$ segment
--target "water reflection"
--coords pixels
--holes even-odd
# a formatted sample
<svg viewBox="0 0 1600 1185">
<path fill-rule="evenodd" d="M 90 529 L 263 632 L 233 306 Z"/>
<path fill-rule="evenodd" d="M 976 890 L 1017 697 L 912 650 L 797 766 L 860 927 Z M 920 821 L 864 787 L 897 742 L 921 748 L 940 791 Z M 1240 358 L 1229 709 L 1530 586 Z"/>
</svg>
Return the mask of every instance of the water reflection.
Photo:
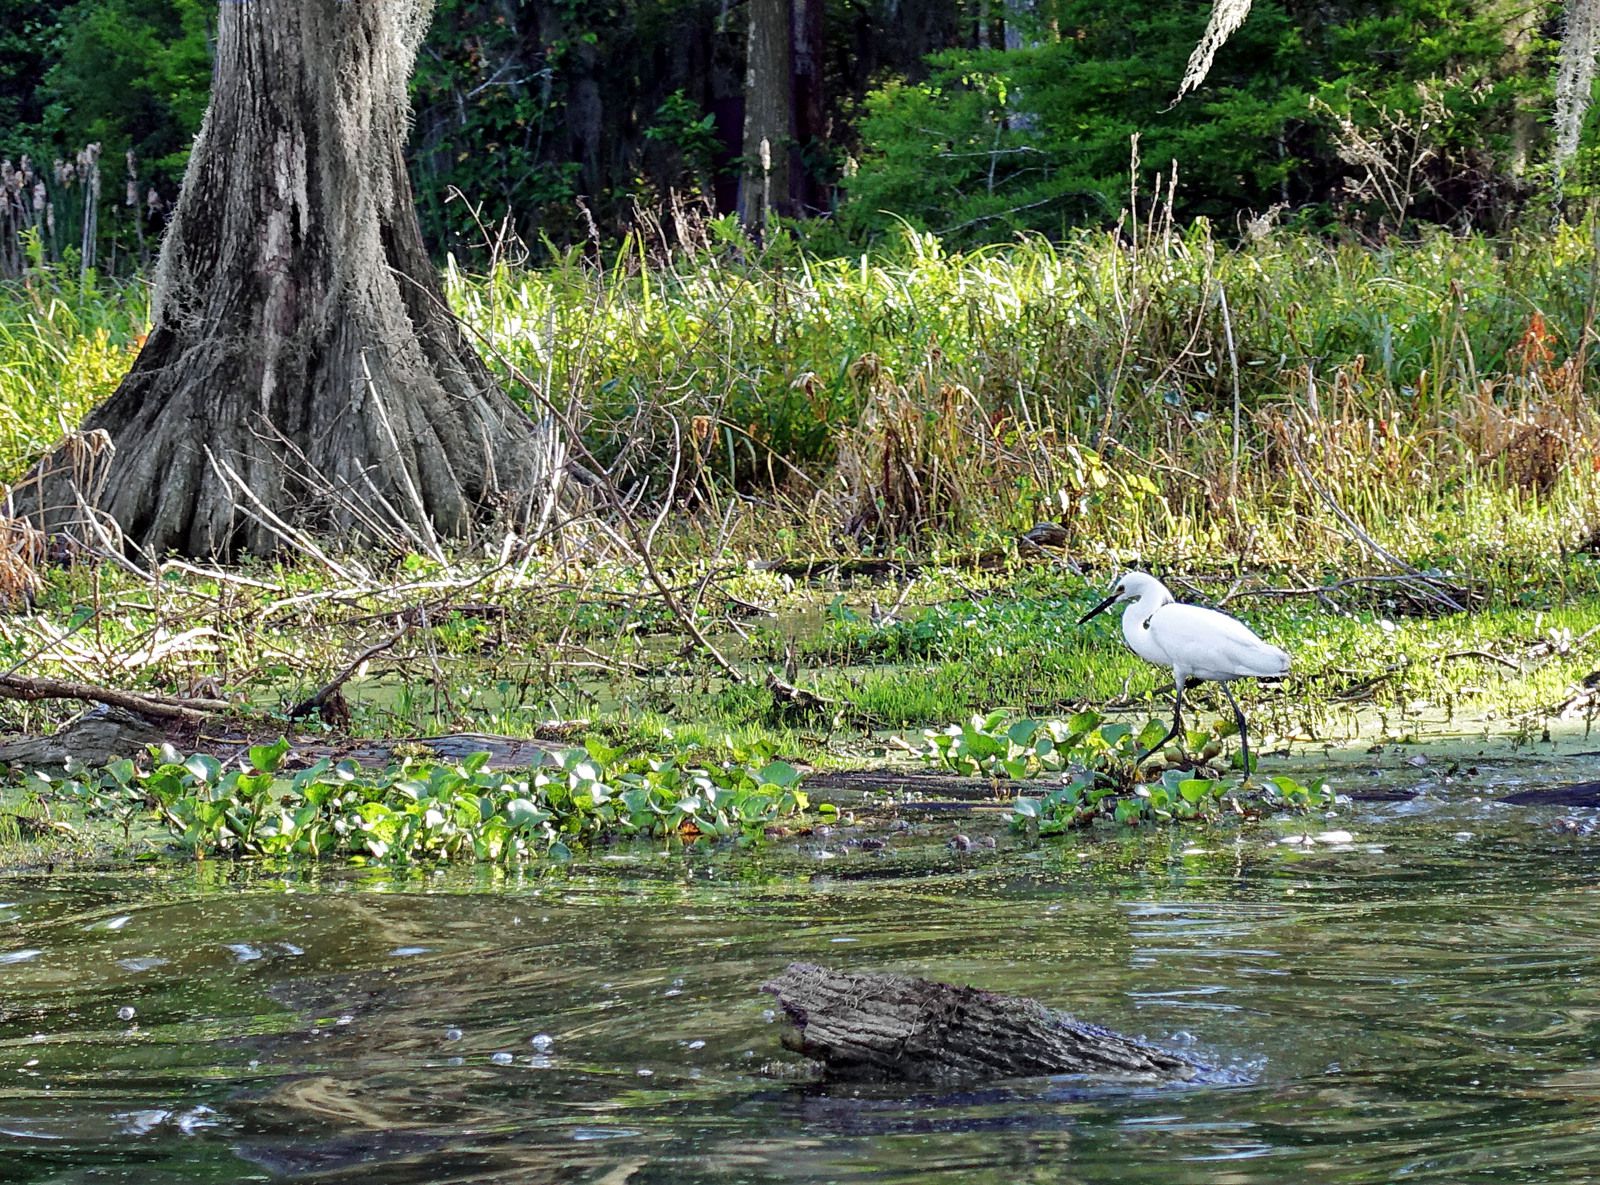
<svg viewBox="0 0 1600 1185">
<path fill-rule="evenodd" d="M 0 1181 L 634 1182 L 1141 1182 L 1590 1181 L 1600 1169 L 1600 943 L 1589 842 L 1530 812 L 1403 808 L 1345 818 L 1351 843 L 1282 845 L 1273 834 L 1087 839 L 963 858 L 942 849 L 843 853 L 821 873 L 802 851 L 668 861 L 634 850 L 557 874 L 282 872 L 222 865 L 6 878 L 0 946 Z M 1121 1030 L 1178 1046 L 1227 1071 L 1222 1080 L 1168 1089 L 1049 1079 L 958 1090 L 823 1089 L 795 1080 L 758 984 L 791 959 L 903 970 L 1029 994 Z"/>
</svg>

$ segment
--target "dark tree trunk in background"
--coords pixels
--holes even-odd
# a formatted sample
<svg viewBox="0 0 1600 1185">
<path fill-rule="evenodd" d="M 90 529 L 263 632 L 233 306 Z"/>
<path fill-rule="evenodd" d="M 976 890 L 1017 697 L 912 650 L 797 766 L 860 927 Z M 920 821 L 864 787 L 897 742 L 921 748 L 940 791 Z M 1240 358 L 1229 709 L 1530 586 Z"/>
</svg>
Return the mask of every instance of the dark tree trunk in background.
<svg viewBox="0 0 1600 1185">
<path fill-rule="evenodd" d="M 793 0 L 748 0 L 748 29 L 743 140 L 744 165 L 739 200 L 739 218 L 746 227 L 761 228 L 770 212 L 785 215 L 793 214 L 790 198 L 790 152 L 792 136 L 792 90 L 791 43 L 793 32 Z"/>
<path fill-rule="evenodd" d="M 821 213 L 827 207 L 826 194 L 814 169 L 807 166 L 806 153 L 827 141 L 829 130 L 826 120 L 824 78 L 826 43 L 825 0 L 792 0 L 793 90 L 791 173 L 791 198 L 800 214 Z"/>
<path fill-rule="evenodd" d="M 152 331 L 126 380 L 83 426 L 107 432 L 116 449 L 97 508 L 116 519 L 128 541 L 156 554 L 172 550 L 194 555 L 271 552 L 282 544 L 259 507 L 301 527 L 356 534 L 459 535 L 482 513 L 534 488 L 541 473 L 540 433 L 496 387 L 453 317 L 442 308 L 440 284 L 423 248 L 403 155 L 408 120 L 407 77 L 431 12 L 431 0 L 251 0 L 220 4 L 214 93 L 157 266 Z M 40 467 L 33 487 L 18 490 L 18 508 L 56 530 L 82 525 L 64 451 Z M 249 493 L 218 471 L 230 466 Z"/>
<path fill-rule="evenodd" d="M 1525 77 L 1531 74 L 1541 15 L 1541 6 L 1524 3 L 1520 0 L 1510 3 L 1505 0 L 1491 0 L 1491 11 L 1499 18 L 1508 61 L 1507 74 L 1513 77 Z M 1541 113 L 1539 96 L 1530 88 L 1525 88 L 1516 96 L 1511 131 L 1511 158 L 1507 163 L 1512 176 L 1523 177 L 1528 171 L 1530 155 L 1539 135 Z"/>
</svg>

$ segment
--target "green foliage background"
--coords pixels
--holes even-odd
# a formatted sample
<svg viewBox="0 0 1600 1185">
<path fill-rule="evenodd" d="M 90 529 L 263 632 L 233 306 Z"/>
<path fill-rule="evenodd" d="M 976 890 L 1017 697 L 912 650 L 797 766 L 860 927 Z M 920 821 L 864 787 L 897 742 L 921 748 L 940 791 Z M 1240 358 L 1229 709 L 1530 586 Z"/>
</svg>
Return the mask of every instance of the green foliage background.
<svg viewBox="0 0 1600 1185">
<path fill-rule="evenodd" d="M 961 0 L 827 0 L 824 81 L 829 121 L 825 140 L 800 146 L 800 158 L 832 195 L 835 216 L 807 226 L 814 250 L 852 249 L 904 221 L 963 245 L 1114 223 L 1128 200 L 1131 137 L 1137 132 L 1144 179 L 1178 161 L 1177 213 L 1210 217 L 1226 234 L 1276 204 L 1314 227 L 1340 222 L 1370 229 L 1412 219 L 1499 230 L 1542 188 L 1557 6 L 1546 5 L 1514 36 L 1518 10 L 1487 0 L 1462 5 L 1448 0 L 1260 0 L 1199 93 L 1175 107 L 1171 98 L 1210 6 L 1203 0 L 1131 8 L 1104 0 L 1038 0 L 1029 7 Z M 437 251 L 469 256 L 511 231 L 540 254 L 591 238 L 614 239 L 671 193 L 706 194 L 727 210 L 736 160 L 745 39 L 744 6 L 708 0 L 441 0 L 414 78 L 413 168 L 425 231 Z M 137 228 L 123 201 L 122 153 L 135 152 L 137 189 L 173 197 L 206 101 L 216 10 L 211 0 L 0 0 L 0 157 L 48 162 L 99 141 L 110 216 L 102 215 L 102 235 L 125 240 L 160 229 L 159 215 Z M 1350 186 L 1364 171 L 1340 156 L 1334 134 L 1341 117 L 1370 132 L 1390 119 L 1420 135 L 1416 190 L 1399 214 Z M 1022 10 L 1032 14 L 1006 51 L 1001 24 Z"/>
</svg>

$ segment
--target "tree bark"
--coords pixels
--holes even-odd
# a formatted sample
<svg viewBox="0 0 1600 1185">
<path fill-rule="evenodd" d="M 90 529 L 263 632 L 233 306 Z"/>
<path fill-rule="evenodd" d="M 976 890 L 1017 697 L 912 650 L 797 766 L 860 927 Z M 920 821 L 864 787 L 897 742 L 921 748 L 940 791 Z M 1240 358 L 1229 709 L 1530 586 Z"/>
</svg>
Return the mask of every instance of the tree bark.
<svg viewBox="0 0 1600 1185">
<path fill-rule="evenodd" d="M 1051 1010 L 1036 1001 L 900 975 L 838 972 L 798 962 L 762 988 L 775 995 L 793 1027 L 783 1038 L 786 1047 L 823 1062 L 827 1074 L 836 1079 L 935 1082 L 991 1077 L 1085 1074 L 1188 1079 L 1204 1068 L 1190 1060 Z"/>
<path fill-rule="evenodd" d="M 406 83 L 433 0 L 247 0 L 220 4 L 213 94 L 157 266 L 152 332 L 122 385 L 82 426 L 107 433 L 116 448 L 99 488 L 83 488 L 82 467 L 65 448 L 42 463 L 16 493 L 16 508 L 54 532 L 86 533 L 86 507 L 115 519 L 126 541 L 153 553 L 230 556 L 279 550 L 287 525 L 366 538 L 392 537 L 427 546 L 439 535 L 460 535 L 486 511 L 522 512 L 521 500 L 553 475 L 545 436 L 495 385 L 443 303 L 441 286 L 424 250 L 403 156 L 409 113 Z"/>
<path fill-rule="evenodd" d="M 790 215 L 790 150 L 792 135 L 792 0 L 749 0 L 743 144 L 744 164 L 739 199 L 739 218 L 746 228 L 761 229 L 771 213 Z"/>
<path fill-rule="evenodd" d="M 806 153 L 825 143 L 829 137 L 826 115 L 825 75 L 826 29 L 824 0 L 792 0 L 792 97 L 789 196 L 796 213 L 806 215 L 822 214 L 827 208 L 827 196 L 816 173 L 806 165 Z"/>
</svg>

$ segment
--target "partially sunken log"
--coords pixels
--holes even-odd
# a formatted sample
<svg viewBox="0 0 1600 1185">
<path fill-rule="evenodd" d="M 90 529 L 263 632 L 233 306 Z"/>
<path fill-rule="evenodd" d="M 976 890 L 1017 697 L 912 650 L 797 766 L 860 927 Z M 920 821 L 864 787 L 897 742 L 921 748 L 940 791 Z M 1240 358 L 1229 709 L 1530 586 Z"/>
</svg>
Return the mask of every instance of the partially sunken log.
<svg viewBox="0 0 1600 1185">
<path fill-rule="evenodd" d="M 86 766 L 102 765 L 118 758 L 136 755 L 150 745 L 164 742 L 183 743 L 185 736 L 192 738 L 194 730 L 169 717 L 159 722 L 119 706 L 101 704 L 70 721 L 51 736 L 0 737 L 0 765 L 22 768 L 61 769 L 71 760 Z"/>
<path fill-rule="evenodd" d="M 843 1080 L 892 1080 L 927 1083 L 979 1078 L 1081 1074 L 1188 1079 L 1204 1067 L 1178 1055 L 1074 1019 L 1034 1001 L 897 974 L 842 973 L 811 964 L 796 963 L 762 989 L 775 995 L 793 1027 L 782 1037 L 785 1047 L 822 1062 L 828 1077 Z"/>
</svg>

